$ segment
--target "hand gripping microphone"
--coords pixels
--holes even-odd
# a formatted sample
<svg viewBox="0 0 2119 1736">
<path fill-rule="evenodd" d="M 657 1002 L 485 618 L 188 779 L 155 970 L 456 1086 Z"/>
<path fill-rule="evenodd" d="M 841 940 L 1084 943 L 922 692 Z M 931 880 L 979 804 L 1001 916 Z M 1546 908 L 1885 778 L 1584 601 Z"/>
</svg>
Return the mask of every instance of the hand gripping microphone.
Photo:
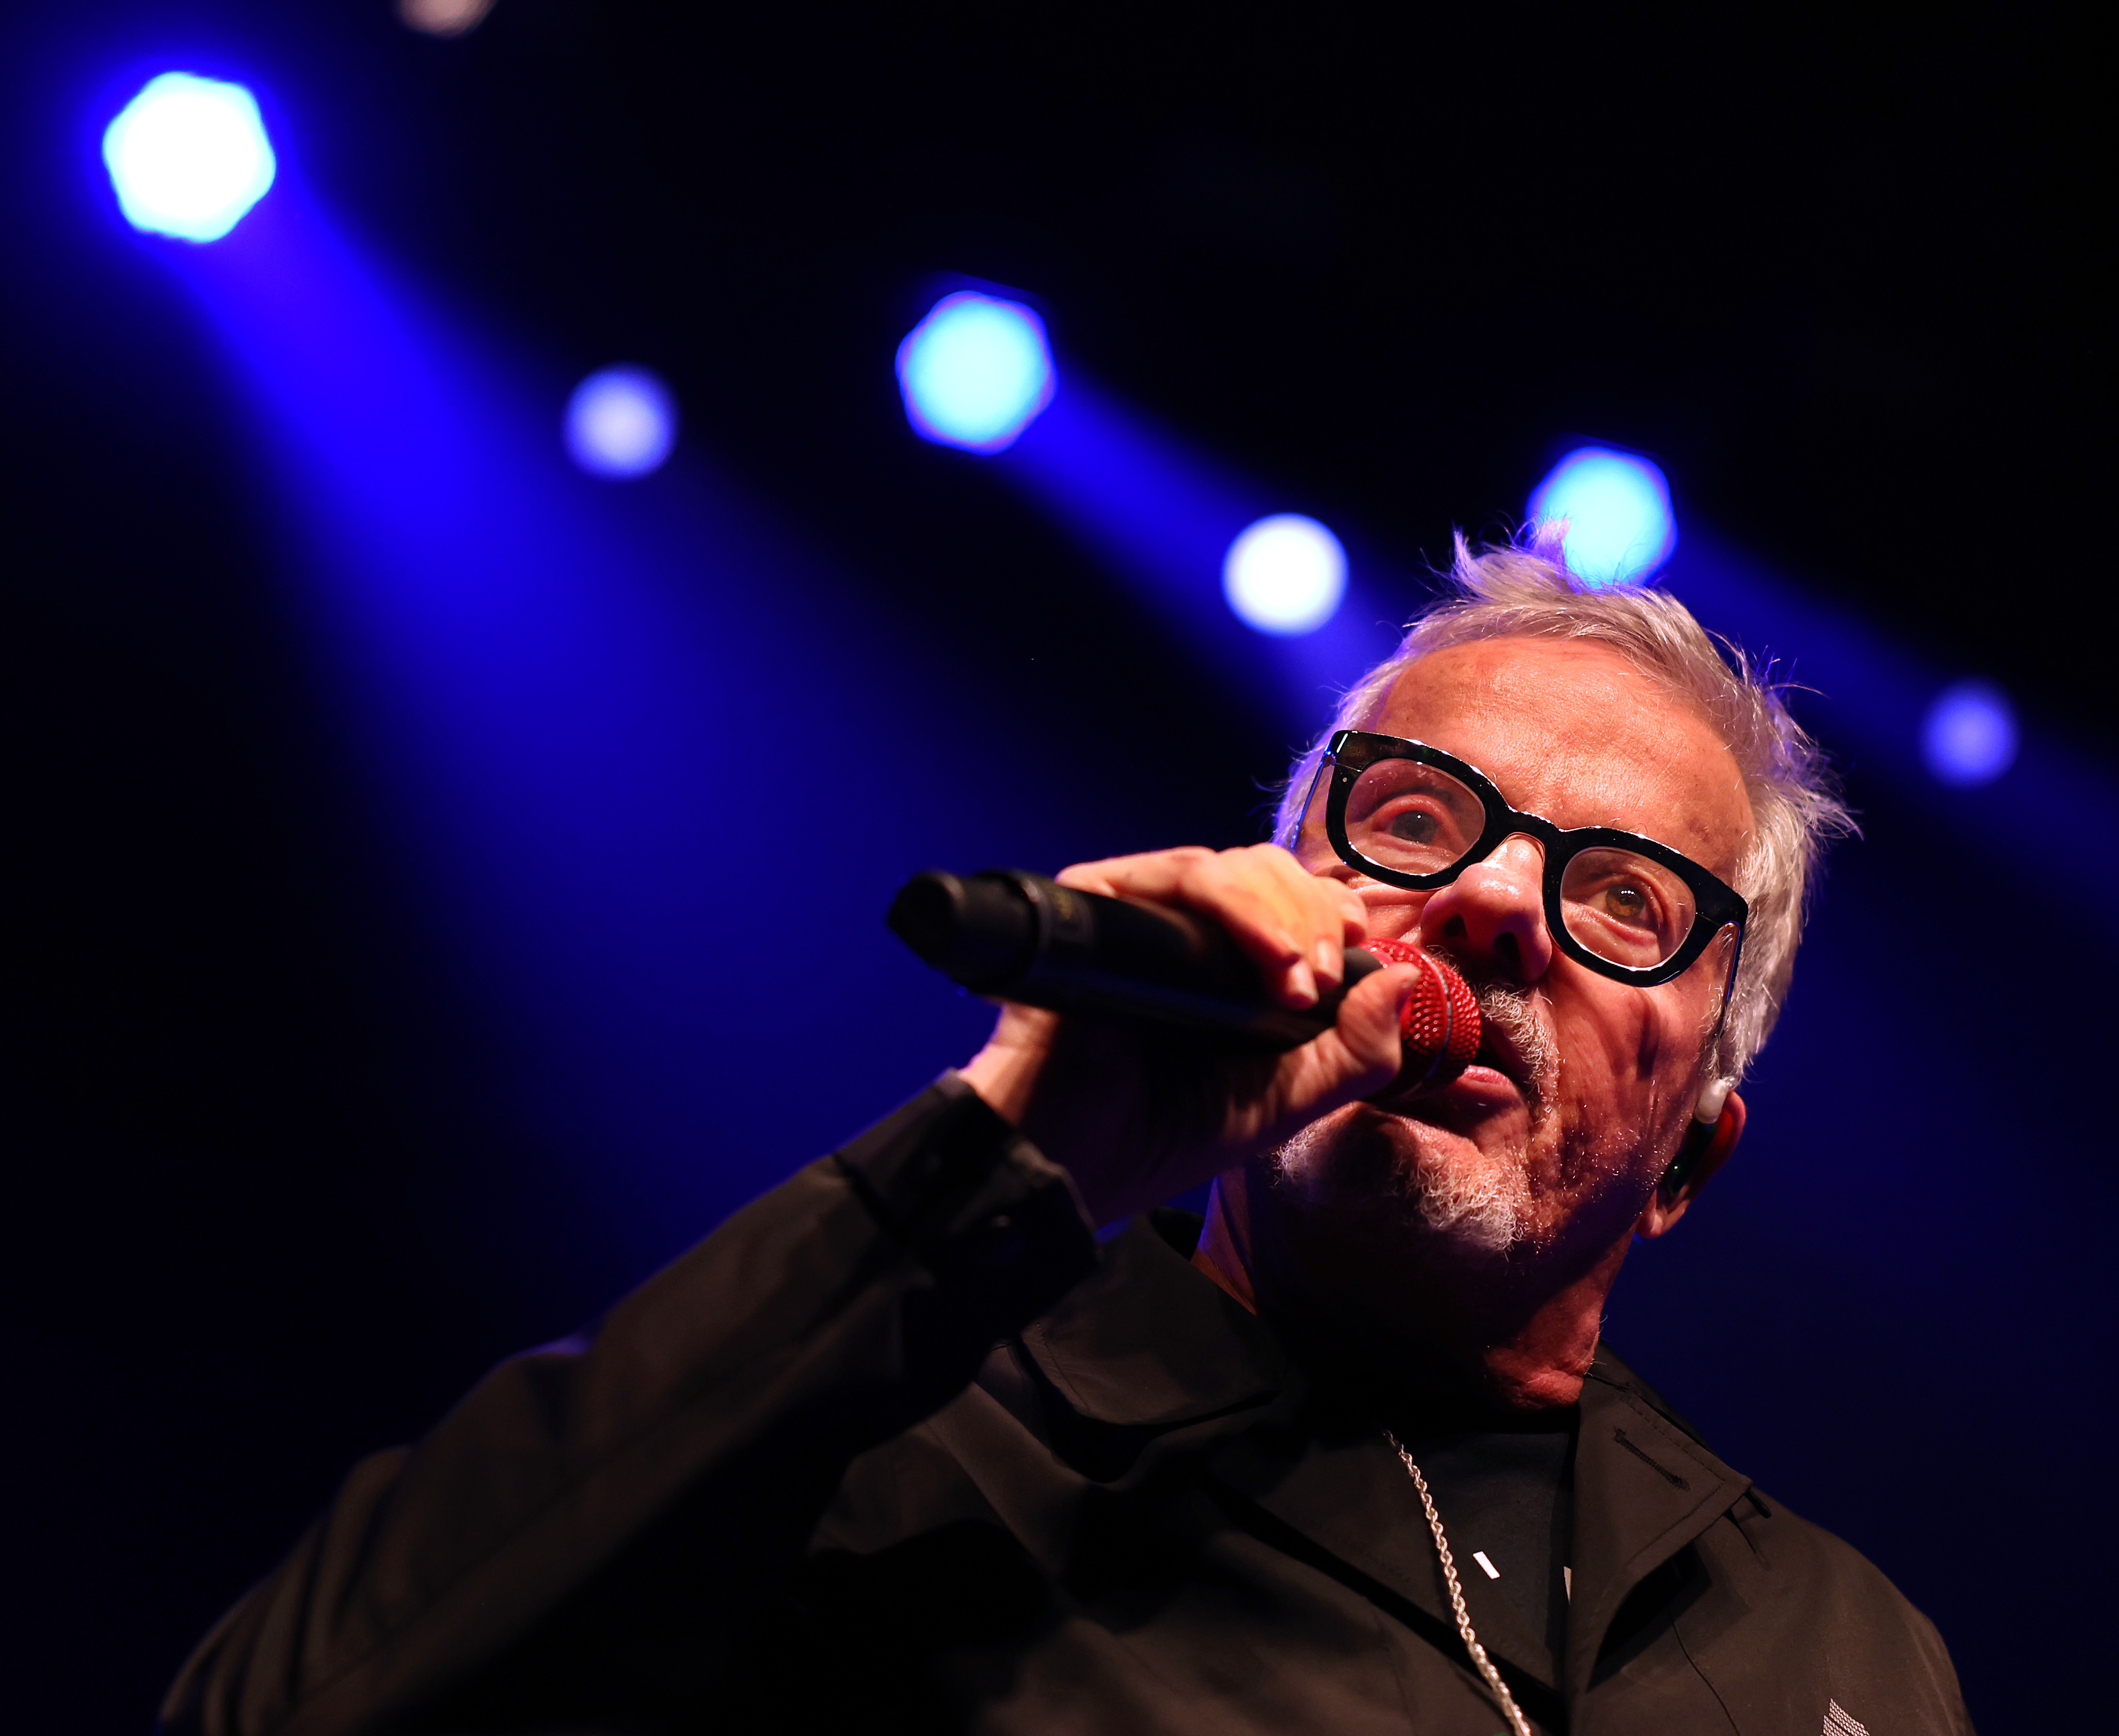
<svg viewBox="0 0 2119 1736">
<path fill-rule="evenodd" d="M 1218 927 L 1185 913 L 1080 891 L 1027 872 L 990 871 L 962 877 L 935 871 L 916 876 L 898 892 L 888 912 L 888 926 L 919 957 L 974 993 L 1061 1011 L 1146 1022 L 1195 1033 L 1217 1048 L 1283 1051 L 1310 1041 L 1333 1025 L 1345 991 L 1386 963 L 1413 963 L 1422 973 L 1400 1021 L 1405 1061 L 1389 1094 L 1448 1084 L 1471 1062 L 1481 1042 L 1481 1017 L 1472 991 L 1456 971 L 1407 942 L 1378 939 L 1346 950 L 1344 985 L 1301 1012 L 1282 1007 L 1271 1000 L 1258 968 Z"/>
</svg>

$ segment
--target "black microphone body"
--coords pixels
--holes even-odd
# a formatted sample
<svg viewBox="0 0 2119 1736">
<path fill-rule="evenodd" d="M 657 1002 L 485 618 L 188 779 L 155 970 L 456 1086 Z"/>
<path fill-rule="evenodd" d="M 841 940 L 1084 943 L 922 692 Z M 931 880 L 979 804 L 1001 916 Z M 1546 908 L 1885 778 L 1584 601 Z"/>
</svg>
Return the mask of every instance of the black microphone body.
<svg viewBox="0 0 2119 1736">
<path fill-rule="evenodd" d="M 1064 1012 L 1129 1019 L 1190 1030 L 1219 1047 L 1272 1052 L 1297 1047 L 1332 1027 L 1346 991 L 1382 964 L 1365 949 L 1346 949 L 1343 984 L 1299 1012 L 1273 1004 L 1259 968 L 1219 927 L 1173 912 L 1066 887 L 1046 877 L 1016 870 L 993 870 L 962 877 L 938 871 L 919 875 L 899 890 L 888 916 L 888 926 L 924 960 L 973 992 Z"/>
</svg>

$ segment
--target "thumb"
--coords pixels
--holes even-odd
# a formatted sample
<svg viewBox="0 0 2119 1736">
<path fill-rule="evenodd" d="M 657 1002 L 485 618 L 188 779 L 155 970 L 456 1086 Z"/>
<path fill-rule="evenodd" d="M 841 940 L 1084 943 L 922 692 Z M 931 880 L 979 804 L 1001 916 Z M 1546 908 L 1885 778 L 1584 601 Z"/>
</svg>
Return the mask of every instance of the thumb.
<svg viewBox="0 0 2119 1736">
<path fill-rule="evenodd" d="M 1332 1081 L 1326 1091 L 1334 1105 L 1380 1091 L 1397 1076 L 1402 1063 L 1401 1021 L 1403 1012 L 1420 981 L 1419 966 L 1396 963 L 1368 976 L 1350 991 L 1340 1006 L 1334 1027 L 1315 1041 L 1318 1057 Z"/>
<path fill-rule="evenodd" d="M 1402 1064 L 1399 1020 L 1421 977 L 1418 966 L 1398 963 L 1371 974 L 1357 984 L 1341 1002 L 1334 1025 L 1305 1045 L 1282 1056 L 1268 1098 L 1253 1107 L 1264 1114 L 1245 1126 L 1239 1142 L 1258 1150 L 1285 1139 L 1302 1127 L 1357 1100 L 1383 1092 L 1397 1077 Z"/>
</svg>

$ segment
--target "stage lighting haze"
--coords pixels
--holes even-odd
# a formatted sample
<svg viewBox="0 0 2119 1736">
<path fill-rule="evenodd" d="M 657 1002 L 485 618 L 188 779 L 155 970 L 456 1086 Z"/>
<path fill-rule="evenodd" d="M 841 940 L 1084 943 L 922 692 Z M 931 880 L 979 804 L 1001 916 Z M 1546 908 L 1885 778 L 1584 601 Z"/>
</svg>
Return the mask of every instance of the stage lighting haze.
<svg viewBox="0 0 2119 1736">
<path fill-rule="evenodd" d="M 1323 626 L 1337 611 L 1347 587 L 1347 561 L 1342 545 L 1332 531 L 1319 522 L 1299 513 L 1280 513 L 1259 519 L 1239 534 L 1230 545 L 1222 569 L 1224 595 L 1231 610 L 1244 623 L 1261 633 L 1283 637 L 1305 635 Z"/>
<path fill-rule="evenodd" d="M 2009 769 L 2018 753 L 2018 731 L 2012 708 L 2005 695 L 1989 684 L 1974 680 L 1957 684 L 1940 694 L 1931 707 L 1923 726 L 1923 754 L 1931 773 L 1943 784 L 1970 788 L 1992 782 Z"/>
<path fill-rule="evenodd" d="M 1054 371 L 1043 323 L 1036 313 L 1018 303 L 962 290 L 942 298 L 906 338 L 897 352 L 896 369 L 909 420 L 917 433 L 931 440 L 987 455 L 1006 449 L 1050 401 L 1055 386 Z"/>
<path fill-rule="evenodd" d="M 633 365 L 618 365 L 590 374 L 575 390 L 568 405 L 564 428 L 567 448 L 577 464 L 594 475 L 619 479 L 638 477 L 656 470 L 668 457 L 675 439 L 677 416 L 675 398 L 663 382 L 650 370 Z"/>
<path fill-rule="evenodd" d="M 242 86 L 172 71 L 151 80 L 109 124 L 102 138 L 102 152 L 122 213 L 135 229 L 197 243 L 215 241 L 227 234 L 272 184 L 277 166 L 255 98 Z"/>
<path fill-rule="evenodd" d="M 1570 453 L 1556 466 L 1530 499 L 1529 514 L 1534 522 L 1568 521 L 1563 544 L 1568 568 L 1593 589 L 1642 583 L 1668 559 L 1678 541 L 1666 479 L 1656 465 L 1638 456 L 1600 448 L 1583 448 Z"/>
</svg>

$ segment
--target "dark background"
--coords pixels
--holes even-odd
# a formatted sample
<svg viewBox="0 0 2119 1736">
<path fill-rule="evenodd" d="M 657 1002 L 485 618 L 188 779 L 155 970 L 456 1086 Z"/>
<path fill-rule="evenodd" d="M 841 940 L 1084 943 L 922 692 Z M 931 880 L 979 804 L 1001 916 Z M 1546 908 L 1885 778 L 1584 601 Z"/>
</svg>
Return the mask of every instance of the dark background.
<svg viewBox="0 0 2119 1736">
<path fill-rule="evenodd" d="M 1589 437 L 1656 453 L 1679 509 L 1950 677 L 1997 680 L 2032 724 L 2107 770 L 2119 748 L 2101 630 L 2111 497 L 2111 114 L 2086 9 L 1283 8 L 1162 13 L 948 7 L 726 12 L 512 0 L 461 42 L 414 37 L 381 6 L 168 3 L 10 21 L 5 453 L 16 1039 L 8 1045 L 9 1726 L 137 1730 L 197 1635 L 286 1545 L 356 1455 L 414 1434 L 497 1357 L 569 1328 L 739 1202 L 969 1051 L 980 1016 L 893 955 L 874 922 L 906 869 L 1250 838 L 1292 736 L 979 466 L 906 431 L 888 359 L 950 273 L 1034 293 L 1061 360 L 1330 522 L 1389 573 L 1445 556 L 1451 528 L 1504 532 L 1551 459 Z M 554 1087 L 494 973 L 464 952 L 290 597 L 301 586 L 238 383 L 166 261 L 115 219 L 94 149 L 107 116 L 165 65 L 242 77 L 265 91 L 288 187 L 562 382 L 618 357 L 651 362 L 683 400 L 687 452 L 763 520 L 799 529 L 818 664 L 791 663 L 744 721 L 832 716 L 836 693 L 947 689 L 921 741 L 977 738 L 942 821 L 845 841 L 839 874 L 791 861 L 760 782 L 716 809 L 723 872 L 675 955 L 702 961 L 697 1005 L 669 1011 L 668 1090 L 611 1132 L 595 1092 Z M 2113 1525 L 2101 1488 L 2112 1141 L 2102 1121 L 2112 917 L 1995 865 L 2071 835 L 1991 836 L 1979 805 L 1920 798 L 1834 735 L 1835 691 L 1797 702 L 1842 759 L 1867 834 L 1833 866 L 1790 1012 L 1760 1066 L 1746 1152 L 1678 1237 L 1640 1254 L 1614 1302 L 1613 1339 L 1746 1473 L 1870 1553 L 1943 1627 L 1982 1729 L 2053 1729 L 2099 1716 Z M 883 1028 L 850 1038 L 843 1009 L 880 997 Z M 865 609 L 910 650 L 864 653 Z"/>
</svg>

